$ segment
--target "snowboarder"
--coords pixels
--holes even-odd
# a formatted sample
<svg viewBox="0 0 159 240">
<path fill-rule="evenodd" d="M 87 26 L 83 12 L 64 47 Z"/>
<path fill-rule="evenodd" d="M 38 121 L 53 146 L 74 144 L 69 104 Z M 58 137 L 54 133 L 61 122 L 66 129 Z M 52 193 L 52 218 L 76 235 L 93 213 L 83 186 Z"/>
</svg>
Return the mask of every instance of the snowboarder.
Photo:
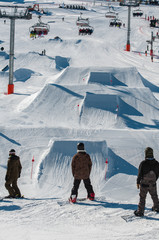
<svg viewBox="0 0 159 240">
<path fill-rule="evenodd" d="M 152 210 L 158 212 L 159 212 L 159 204 L 158 197 L 157 193 L 156 182 L 159 176 L 159 162 L 156 160 L 155 159 L 153 155 L 153 149 L 149 147 L 148 146 L 145 150 L 145 160 L 143 160 L 140 164 L 138 172 L 137 183 L 137 188 L 140 189 L 140 195 L 139 193 L 140 199 L 138 206 L 138 209 L 134 211 L 134 214 L 137 216 L 142 216 L 144 215 L 145 203 L 147 193 L 149 192 L 153 201 L 153 205 Z"/>
<path fill-rule="evenodd" d="M 21 196 L 20 190 L 19 189 L 17 185 L 17 181 L 19 177 L 20 179 L 21 170 L 22 168 L 19 156 L 17 156 L 15 150 L 13 149 L 12 148 L 9 152 L 9 156 L 7 166 L 7 170 L 5 180 L 5 186 L 9 193 L 8 199 L 9 198 L 16 198 L 14 197 L 20 198 Z"/>
<path fill-rule="evenodd" d="M 69 200 L 74 203 L 75 203 L 78 195 L 78 190 L 81 180 L 83 180 L 85 187 L 87 191 L 87 195 L 88 199 L 93 200 L 94 200 L 95 195 L 91 184 L 90 177 L 91 170 L 92 166 L 92 162 L 90 157 L 89 154 L 87 154 L 84 148 L 84 144 L 82 143 L 78 143 L 77 146 L 77 154 L 74 155 L 72 161 L 72 172 L 74 179 L 74 184 L 72 189 L 70 198 Z"/>
</svg>

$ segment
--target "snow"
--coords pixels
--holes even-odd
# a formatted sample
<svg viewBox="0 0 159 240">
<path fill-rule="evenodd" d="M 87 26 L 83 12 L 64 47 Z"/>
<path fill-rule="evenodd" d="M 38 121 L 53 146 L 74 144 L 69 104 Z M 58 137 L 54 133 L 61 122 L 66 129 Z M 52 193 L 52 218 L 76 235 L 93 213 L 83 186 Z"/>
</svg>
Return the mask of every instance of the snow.
<svg viewBox="0 0 159 240">
<path fill-rule="evenodd" d="M 0 47 L 4 47 L 4 51 L 0 51 L 0 154 L 1 158 L 0 167 L 1 197 L 8 194 L 4 186 L 4 181 L 9 149 L 14 148 L 20 157 L 23 168 L 18 184 L 26 199 L 6 199 L 0 202 L 1 217 L 0 222 L 0 240 L 8 239 L 13 240 L 74 239 L 123 240 L 158 239 L 158 226 L 159 216 L 151 212 L 152 200 L 148 194 L 146 203 L 145 218 L 137 218 L 129 222 L 123 221 L 122 216 L 131 215 L 137 207 L 139 198 L 139 192 L 136 188 L 136 177 L 139 164 L 144 158 L 144 151 L 147 146 L 154 148 L 154 155 L 158 160 L 159 120 L 159 85 L 158 81 L 159 69 L 159 50 L 158 39 L 154 43 L 154 59 L 153 63 L 149 54 L 145 56 L 147 45 L 146 41 L 151 39 L 151 31 L 156 35 L 158 29 L 150 29 L 148 20 L 143 19 L 145 15 L 158 17 L 158 6 L 141 5 L 140 9 L 145 13 L 143 17 L 135 18 L 131 17 L 131 52 L 124 51 L 127 39 L 127 7 L 120 7 L 117 2 L 110 3 L 126 27 L 117 28 L 108 26 L 110 19 L 105 17 L 105 13 L 109 11 L 108 3 L 100 1 L 66 1 L 65 4 L 83 4 L 88 10 L 75 10 L 58 8 L 62 1 L 40 0 L 33 3 L 40 3 L 40 7 L 52 14 L 42 15 L 42 22 L 50 24 L 50 32 L 45 37 L 31 39 L 29 35 L 29 28 L 38 22 L 38 15 L 34 13 L 31 20 L 16 20 L 15 27 L 14 94 L 8 95 L 7 91 L 9 74 L 8 68 L 2 71 L 9 63 L 9 40 L 10 22 L 7 18 L 6 24 L 0 19 L 1 26 Z M 86 151 L 90 154 L 93 164 L 91 175 L 91 180 L 96 196 L 95 201 L 86 200 L 73 205 L 67 203 L 73 183 L 71 169 L 71 160 L 77 149 L 77 143 L 82 141 L 85 145 Z M 94 29 L 93 35 L 87 36 L 78 35 L 78 28 L 75 23 L 81 12 L 83 18 L 89 18 L 90 24 Z M 0 1 L 1 4 L 13 4 L 31 5 L 33 1 L 15 0 L 17 1 Z M 82 182 L 79 191 L 79 198 L 86 198 L 86 191 Z M 46 55 L 41 54 L 45 48 Z M 31 163 L 34 156 L 35 162 Z"/>
</svg>

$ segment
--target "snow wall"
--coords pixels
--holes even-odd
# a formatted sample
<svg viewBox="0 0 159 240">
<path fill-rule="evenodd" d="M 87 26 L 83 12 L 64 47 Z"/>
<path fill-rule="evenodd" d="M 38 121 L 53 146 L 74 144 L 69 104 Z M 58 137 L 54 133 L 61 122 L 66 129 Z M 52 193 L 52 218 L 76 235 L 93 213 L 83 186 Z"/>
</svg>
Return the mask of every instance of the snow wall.
<svg viewBox="0 0 159 240">
<path fill-rule="evenodd" d="M 71 168 L 71 163 L 73 155 L 77 153 L 77 143 L 80 141 L 53 141 L 52 143 L 51 141 L 47 150 L 42 157 L 36 172 L 35 176 L 40 188 L 47 191 L 54 191 L 59 193 L 57 194 L 66 193 L 70 193 L 72 186 L 73 182 L 73 178 Z M 89 153 L 92 160 L 92 170 L 90 178 L 95 191 L 98 195 L 105 190 L 106 183 L 110 178 L 117 174 L 122 173 L 130 175 L 137 175 L 137 170 L 134 166 L 127 162 L 123 159 L 115 154 L 112 150 L 107 147 L 106 141 L 87 141 L 79 140 L 84 142 L 85 146 L 86 152 Z M 85 194 L 85 190 L 82 182 L 82 187 L 79 194 Z M 108 160 L 108 164 L 106 167 L 106 160 Z"/>
</svg>

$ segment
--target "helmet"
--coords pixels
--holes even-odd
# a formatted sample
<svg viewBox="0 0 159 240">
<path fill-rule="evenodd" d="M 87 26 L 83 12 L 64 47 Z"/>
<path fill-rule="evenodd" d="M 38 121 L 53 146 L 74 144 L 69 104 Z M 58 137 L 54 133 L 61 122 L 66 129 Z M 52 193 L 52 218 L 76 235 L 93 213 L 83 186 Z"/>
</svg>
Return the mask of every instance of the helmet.
<svg viewBox="0 0 159 240">
<path fill-rule="evenodd" d="M 145 150 L 145 157 L 148 158 L 153 158 L 153 149 L 149 147 L 148 146 Z"/>
<path fill-rule="evenodd" d="M 77 149 L 80 150 L 84 150 L 84 143 L 78 143 L 77 145 Z"/>
<path fill-rule="evenodd" d="M 12 148 L 9 152 L 10 155 L 14 155 L 15 154 L 15 150 L 13 149 Z"/>
</svg>

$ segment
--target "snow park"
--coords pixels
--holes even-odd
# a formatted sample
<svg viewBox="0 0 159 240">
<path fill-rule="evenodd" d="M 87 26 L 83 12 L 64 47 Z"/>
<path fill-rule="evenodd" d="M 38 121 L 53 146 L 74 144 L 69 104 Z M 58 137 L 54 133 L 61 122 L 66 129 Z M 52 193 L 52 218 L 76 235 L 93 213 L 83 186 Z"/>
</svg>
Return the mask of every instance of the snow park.
<svg viewBox="0 0 159 240">
<path fill-rule="evenodd" d="M 144 217 L 135 217 L 134 212 L 138 207 L 140 190 L 136 187 L 139 164 L 145 159 L 145 150 L 148 146 L 153 149 L 155 159 L 159 161 L 159 36 L 159 2 L 146 1 L 139 4 L 132 1 L 128 2 L 79 0 L 40 0 L 36 1 L 26 0 L 2 0 L 0 5 L 0 136 L 0 240 L 8 239 L 13 240 L 60 240 L 64 239 L 84 240 L 88 239 L 101 240 L 141 240 L 158 239 L 158 233 L 159 213 L 152 211 L 153 202 L 149 193 L 147 196 Z M 96 198 L 91 202 L 87 197 L 87 192 L 82 180 L 79 188 L 77 201 L 74 205 L 68 202 L 73 184 L 74 178 L 72 174 L 71 164 L 73 156 L 77 153 L 77 146 L 80 142 L 84 143 L 85 149 L 92 161 L 92 167 L 90 178 Z M 10 149 L 15 149 L 16 155 L 20 157 L 22 168 L 21 175 L 18 181 L 18 186 L 24 198 L 3 198 L 9 194 L 5 186 L 5 179 L 9 154 Z"/>
</svg>

